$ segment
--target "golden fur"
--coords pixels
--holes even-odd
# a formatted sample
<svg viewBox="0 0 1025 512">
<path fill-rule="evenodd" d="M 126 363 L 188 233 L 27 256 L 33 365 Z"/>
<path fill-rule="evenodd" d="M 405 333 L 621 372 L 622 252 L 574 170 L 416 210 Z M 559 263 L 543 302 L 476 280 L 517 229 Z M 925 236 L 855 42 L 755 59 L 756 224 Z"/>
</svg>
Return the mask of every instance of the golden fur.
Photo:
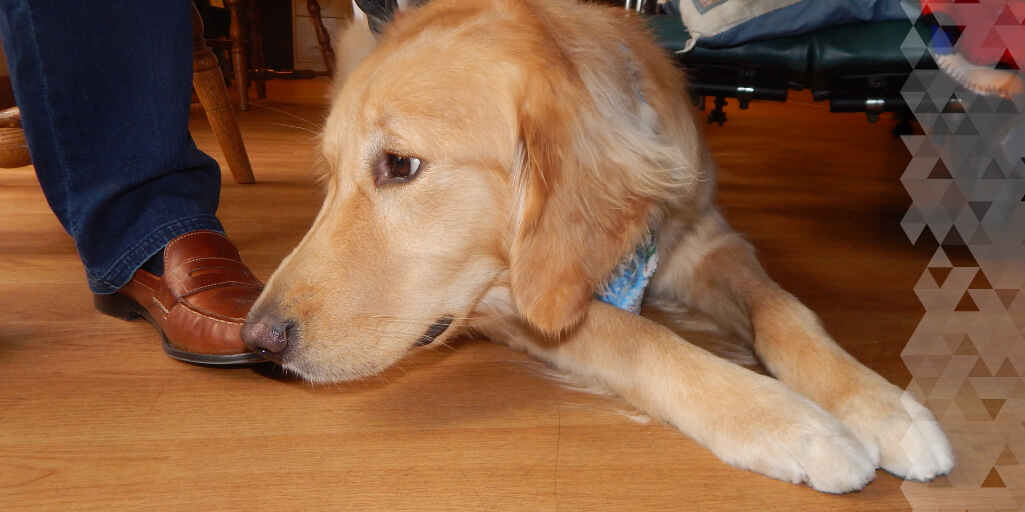
<svg viewBox="0 0 1025 512">
<path fill-rule="evenodd" d="M 662 419 L 709 448 L 728 463 L 827 492 L 847 492 L 861 488 L 874 477 L 877 466 L 908 479 L 929 479 L 949 471 L 953 463 L 950 447 L 929 411 L 844 352 L 823 330 L 816 316 L 766 276 L 749 244 L 728 226 L 713 203 L 715 166 L 700 136 L 681 74 L 637 22 L 619 10 L 556 0 L 437 0 L 397 17 L 363 61 L 339 67 L 351 71 L 335 94 L 321 143 L 328 168 L 326 201 L 309 233 L 273 276 L 249 319 L 249 333 L 273 333 L 288 344 L 278 355 L 285 367 L 314 382 L 356 379 L 382 370 L 406 355 L 441 319 L 453 318 L 450 328 L 435 336 L 439 342 L 466 333 L 487 337 L 526 351 L 585 382 L 608 388 L 651 416 Z M 774 378 L 757 374 L 696 347 L 662 325 L 596 301 L 593 296 L 622 257 L 653 229 L 662 260 L 647 293 L 651 299 L 682 304 L 708 317 L 751 347 Z M 420 162 L 420 171 L 407 181 L 396 177 L 404 158 Z"/>
</svg>

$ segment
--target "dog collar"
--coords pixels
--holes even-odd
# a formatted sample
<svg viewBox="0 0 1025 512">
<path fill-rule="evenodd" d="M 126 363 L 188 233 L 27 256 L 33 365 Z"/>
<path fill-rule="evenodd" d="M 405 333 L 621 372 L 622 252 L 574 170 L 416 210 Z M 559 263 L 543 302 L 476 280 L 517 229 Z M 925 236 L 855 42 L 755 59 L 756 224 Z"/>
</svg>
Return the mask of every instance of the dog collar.
<svg viewBox="0 0 1025 512">
<path fill-rule="evenodd" d="M 594 295 L 598 300 L 628 311 L 639 314 L 644 293 L 647 286 L 658 265 L 658 254 L 653 234 L 649 233 L 641 242 L 636 249 L 615 267 L 608 282 Z"/>
</svg>

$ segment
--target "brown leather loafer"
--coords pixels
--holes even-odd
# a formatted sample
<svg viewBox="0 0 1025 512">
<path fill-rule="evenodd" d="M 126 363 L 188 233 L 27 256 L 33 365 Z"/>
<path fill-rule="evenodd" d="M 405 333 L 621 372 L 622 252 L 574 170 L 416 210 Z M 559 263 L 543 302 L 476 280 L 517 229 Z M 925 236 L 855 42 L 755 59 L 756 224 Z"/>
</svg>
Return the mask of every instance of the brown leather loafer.
<svg viewBox="0 0 1025 512">
<path fill-rule="evenodd" d="M 176 360 L 205 365 L 237 365 L 261 362 L 265 360 L 248 351 L 242 342 L 240 330 L 245 318 L 264 286 L 242 262 L 238 249 L 223 235 L 210 231 L 194 231 L 175 238 L 164 249 L 164 275 L 157 276 L 144 270 L 137 270 L 130 282 L 112 295 L 95 295 L 94 304 L 102 313 L 125 320 L 144 318 L 154 325 L 162 335 L 164 352 Z"/>
</svg>

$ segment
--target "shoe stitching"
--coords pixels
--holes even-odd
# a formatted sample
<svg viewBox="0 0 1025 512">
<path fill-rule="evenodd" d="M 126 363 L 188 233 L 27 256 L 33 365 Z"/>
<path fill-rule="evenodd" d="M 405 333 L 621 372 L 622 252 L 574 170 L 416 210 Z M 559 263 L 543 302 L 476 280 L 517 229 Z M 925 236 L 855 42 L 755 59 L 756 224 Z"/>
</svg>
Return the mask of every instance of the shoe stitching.
<svg viewBox="0 0 1025 512">
<path fill-rule="evenodd" d="M 180 297 L 188 296 L 205 290 L 222 287 L 235 285 L 253 289 L 262 290 L 263 285 L 259 280 L 254 277 L 253 278 L 255 282 L 251 282 L 231 280 L 225 280 L 199 287 L 191 288 L 184 283 L 180 278 L 175 277 L 184 292 Z"/>
<path fill-rule="evenodd" d="M 194 289 L 188 290 L 184 294 L 179 297 L 182 298 L 186 298 L 204 291 L 231 286 L 237 286 L 258 291 L 263 289 L 262 285 L 258 285 L 251 283 L 235 281 L 222 281 L 217 283 L 208 285 Z"/>
<path fill-rule="evenodd" d="M 244 263 L 239 260 L 230 258 L 215 256 L 209 256 L 205 257 L 200 257 L 189 259 L 169 269 L 172 271 L 176 271 L 191 264 L 211 260 L 222 261 L 236 264 L 241 268 L 234 269 L 242 272 L 251 273 Z"/>
<path fill-rule="evenodd" d="M 166 263 L 168 257 L 167 254 L 170 247 L 187 238 L 199 235 L 213 235 L 223 239 L 231 243 L 227 236 L 213 231 L 194 231 L 180 236 L 170 241 L 165 248 L 165 253 L 164 258 Z M 241 260 L 241 254 L 235 247 L 234 252 L 238 255 L 238 259 Z"/>
<path fill-rule="evenodd" d="M 130 282 L 137 284 L 152 293 L 155 293 L 155 290 L 147 285 L 141 281 L 136 279 L 133 277 Z"/>
<path fill-rule="evenodd" d="M 165 320 L 170 311 L 162 305 L 160 301 L 156 299 L 155 295 L 156 293 L 154 289 L 150 287 L 146 284 L 139 280 L 133 277 L 130 282 L 134 283 L 150 292 L 153 296 L 149 297 L 149 301 L 154 305 L 158 307 L 162 314 Z"/>
<path fill-rule="evenodd" d="M 244 323 L 245 319 L 243 318 L 223 317 L 213 316 L 191 306 L 183 299 L 179 299 L 178 304 L 182 305 L 187 310 L 198 316 L 221 323 L 233 325 L 240 325 Z"/>
<path fill-rule="evenodd" d="M 241 261 L 236 259 L 219 256 L 207 256 L 205 257 L 198 257 L 189 259 L 171 268 L 174 269 L 178 269 L 191 263 L 199 261 L 208 260 L 219 260 L 226 261 L 239 264 L 244 266 L 244 263 Z"/>
<path fill-rule="evenodd" d="M 252 279 L 255 283 L 249 283 L 238 281 L 223 281 L 216 284 L 198 288 L 190 288 L 185 281 L 192 279 L 192 276 L 187 276 L 183 280 L 176 271 L 182 267 L 185 263 L 175 267 L 168 272 L 177 282 L 180 287 L 188 293 L 193 293 L 210 287 L 228 284 L 236 284 L 245 286 L 262 287 L 263 285 L 256 276 L 246 269 L 236 269 L 228 268 L 224 270 L 235 271 L 241 273 L 247 277 Z M 240 262 L 223 258 L 213 257 L 197 258 L 188 262 L 207 260 L 217 260 L 228 261 L 241 264 Z"/>
<path fill-rule="evenodd" d="M 164 307 L 162 303 L 154 297 L 150 297 L 150 301 L 160 309 L 162 313 L 165 321 L 168 315 L 169 315 L 170 311 Z"/>
<path fill-rule="evenodd" d="M 240 261 L 232 259 L 220 257 L 200 257 L 198 258 L 194 258 L 181 263 L 169 269 L 172 272 L 176 272 L 185 267 L 195 263 L 210 260 L 221 261 L 238 264 L 242 268 L 232 269 L 243 273 L 251 274 L 251 272 L 246 268 L 244 263 Z"/>
</svg>

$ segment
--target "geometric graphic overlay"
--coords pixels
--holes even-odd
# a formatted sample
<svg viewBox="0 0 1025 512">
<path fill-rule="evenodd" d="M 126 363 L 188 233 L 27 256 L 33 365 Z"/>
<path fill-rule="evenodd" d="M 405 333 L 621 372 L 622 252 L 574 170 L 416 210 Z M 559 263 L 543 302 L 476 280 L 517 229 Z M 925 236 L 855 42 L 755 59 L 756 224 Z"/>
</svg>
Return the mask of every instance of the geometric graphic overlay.
<svg viewBox="0 0 1025 512">
<path fill-rule="evenodd" d="M 932 237 L 940 244 L 914 289 L 926 312 L 901 355 L 913 378 L 906 390 L 933 411 L 953 443 L 957 462 L 951 474 L 928 483 L 906 482 L 901 487 L 914 510 L 1025 510 L 1025 244 L 1025 94 L 1020 63 L 1025 63 L 1025 3 L 1021 0 L 982 0 L 972 3 L 947 1 L 903 4 L 912 22 L 921 22 L 926 14 L 936 21 L 934 31 L 911 30 L 902 48 L 914 70 L 901 92 L 925 134 L 903 137 L 912 159 L 901 179 L 913 202 L 901 223 L 912 244 L 924 237 Z M 921 57 L 926 50 L 931 59 Z"/>
</svg>

